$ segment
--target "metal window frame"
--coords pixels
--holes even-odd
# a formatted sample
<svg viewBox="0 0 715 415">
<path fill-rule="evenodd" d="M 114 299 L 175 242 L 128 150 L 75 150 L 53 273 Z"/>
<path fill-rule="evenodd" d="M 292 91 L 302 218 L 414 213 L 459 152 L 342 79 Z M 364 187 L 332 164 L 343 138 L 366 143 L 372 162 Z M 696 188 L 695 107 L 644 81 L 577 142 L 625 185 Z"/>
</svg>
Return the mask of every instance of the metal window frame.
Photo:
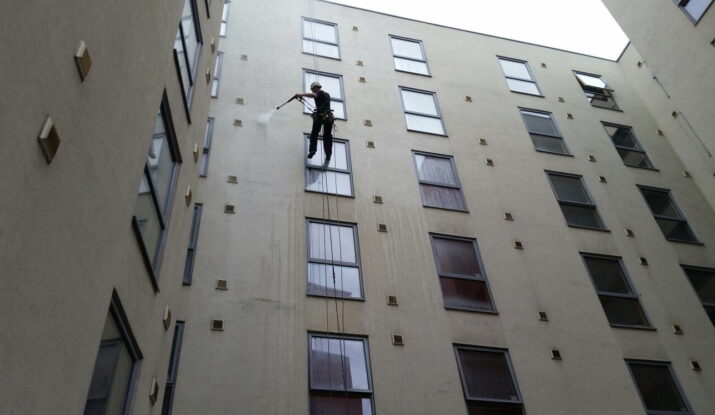
<svg viewBox="0 0 715 415">
<path fill-rule="evenodd" d="M 301 44 L 303 40 L 335 46 L 337 47 L 338 54 L 337 58 L 330 56 L 323 55 L 316 53 L 306 52 L 301 45 L 302 53 L 314 56 L 317 56 L 340 61 L 342 57 L 341 51 L 340 44 L 339 32 L 337 23 L 330 22 L 302 16 L 301 19 Z M 320 40 L 314 39 L 308 36 L 304 31 L 303 21 L 320 24 L 328 26 L 333 26 L 335 34 L 336 43 L 329 42 Z"/>
<path fill-rule="evenodd" d="M 197 247 L 203 207 L 203 203 L 195 203 L 192 218 L 191 228 L 188 245 L 183 278 L 182 285 L 191 285 Z"/>
<path fill-rule="evenodd" d="M 638 166 L 626 163 L 625 159 L 621 157 L 625 165 L 629 167 L 639 168 L 649 170 L 658 170 L 654 165 L 647 153 L 645 149 L 636 135 L 633 127 L 625 125 L 602 121 L 600 122 L 604 128 L 604 130 L 611 140 L 615 148 L 618 149 L 631 152 L 637 152 L 642 154 L 649 163 L 650 167 L 646 167 Z M 608 131 L 606 127 L 610 127 L 628 129 L 637 147 L 638 148 L 632 148 L 618 145 L 613 142 L 613 137 Z"/>
<path fill-rule="evenodd" d="M 510 408 L 520 408 L 525 415 L 524 402 L 520 390 L 508 349 L 492 347 L 467 345 L 454 343 L 453 346 L 464 397 L 467 408 L 470 403 L 503 404 Z M 460 350 L 476 351 L 477 352 L 499 354 L 503 356 L 509 370 L 511 381 L 517 396 L 517 400 L 492 399 L 488 398 L 477 398 L 469 397 L 466 385 L 466 379 L 463 365 L 459 355 Z"/>
<path fill-rule="evenodd" d="M 626 358 L 625 360 L 628 370 L 644 409 L 648 415 L 692 415 L 694 414 L 681 385 L 677 378 L 670 362 L 639 359 L 632 359 Z M 661 366 L 667 368 L 672 381 L 681 400 L 686 408 L 685 412 L 680 411 L 676 412 L 670 411 L 650 410 L 647 408 L 642 396 L 636 379 L 632 371 L 631 366 L 632 365 L 651 366 Z"/>
<path fill-rule="evenodd" d="M 507 85 L 511 92 L 533 96 L 544 97 L 543 93 L 537 82 L 528 62 L 529 61 L 497 55 L 499 66 L 505 78 L 520 81 L 533 83 L 538 91 L 538 94 L 533 94 L 525 92 L 512 90 L 507 83 Z M 526 68 L 531 78 L 532 79 L 527 79 L 510 76 L 507 75 L 501 63 L 501 60 L 524 64 Z"/>
<path fill-rule="evenodd" d="M 360 297 L 348 297 L 340 296 L 341 300 L 361 301 L 365 300 L 363 279 L 359 244 L 358 227 L 356 223 L 329 220 L 307 217 L 306 222 L 306 283 L 309 275 L 309 266 L 311 263 L 323 265 L 355 268 L 358 270 L 358 274 L 360 289 Z M 349 227 L 353 229 L 353 245 L 355 248 L 355 263 L 351 263 L 338 261 L 333 261 L 326 259 L 312 258 L 310 254 L 310 223 L 325 224 L 323 225 Z M 324 295 L 308 293 L 307 296 L 324 297 L 332 297 L 329 295 Z M 326 294 L 329 290 L 326 286 Z M 334 293 L 338 290 L 334 288 Z"/>
<path fill-rule="evenodd" d="M 521 118 L 526 130 L 529 135 L 535 150 L 534 151 L 572 157 L 570 150 L 556 121 L 555 118 L 551 112 L 524 107 L 517 107 Z M 557 135 L 542 133 L 535 133 L 530 131 L 528 125 L 524 116 L 524 112 L 529 112 L 537 114 L 548 115 L 551 122 L 557 134 Z M 532 135 L 554 138 L 561 140 L 565 149 L 565 153 L 556 152 L 537 148 Z"/>
<path fill-rule="evenodd" d="M 172 411 L 175 388 L 179 364 L 185 326 L 185 321 L 176 321 L 170 357 L 165 385 L 165 395 L 162 402 L 161 415 L 171 415 Z M 167 395 L 170 390 L 171 393 Z"/>
<path fill-rule="evenodd" d="M 685 8 L 691 0 L 674 0 L 674 2 L 688 18 L 694 24 L 692 25 L 697 25 L 702 19 L 709 10 L 713 3 L 713 0 L 710 0 L 710 2 L 701 15 L 697 19 L 690 14 Z"/>
<path fill-rule="evenodd" d="M 213 137 L 215 118 L 213 117 L 207 117 L 207 124 L 205 134 L 205 138 L 199 165 L 199 177 L 207 177 L 207 173 L 209 164 L 209 160 L 210 153 Z"/>
<path fill-rule="evenodd" d="M 399 94 L 402 105 L 403 111 L 406 114 L 421 116 L 440 120 L 444 133 L 442 134 L 418 130 L 410 129 L 407 124 L 407 118 L 405 115 L 405 126 L 408 131 L 416 132 L 424 134 L 447 137 L 448 136 L 442 113 L 439 104 L 437 97 L 437 93 L 432 91 L 422 90 L 414 88 L 402 86 L 398 86 L 400 94 Z M 408 111 L 406 108 L 402 92 L 405 91 L 423 94 L 432 96 L 437 116 L 430 114 L 413 111 Z"/>
<path fill-rule="evenodd" d="M 393 58 L 393 64 L 395 64 L 395 70 L 398 72 L 408 73 L 427 77 L 431 77 L 431 70 L 427 61 L 425 48 L 422 40 L 414 39 L 396 35 L 388 34 L 390 48 Z M 394 48 L 392 44 L 392 39 L 415 43 L 419 44 L 423 59 L 421 60 L 406 56 L 400 55 L 395 53 Z M 421 74 L 421 73 L 404 70 L 397 69 L 394 58 L 397 58 L 409 60 L 416 62 L 420 62 L 424 63 L 427 69 L 427 74 Z"/>
<path fill-rule="evenodd" d="M 688 270 L 711 273 L 714 281 L 715 279 L 715 268 L 709 268 L 705 267 L 688 265 L 684 264 L 680 264 L 688 280 L 696 295 L 702 304 L 703 308 L 715 308 L 715 302 L 711 302 L 705 301 L 700 297 L 700 295 L 693 285 L 693 284 L 688 273 Z M 706 315 L 709 317 L 706 310 Z"/>
<path fill-rule="evenodd" d="M 473 312 L 491 314 L 498 314 L 497 308 L 492 294 L 492 290 L 488 280 L 478 245 L 477 240 L 473 238 L 444 234 L 431 232 L 429 234 L 431 247 L 436 271 L 439 279 L 444 278 L 458 279 L 483 282 L 486 287 L 493 310 L 479 310 L 471 308 L 454 307 L 444 305 L 445 309 Z M 434 239 L 442 239 L 453 240 L 471 243 L 473 247 L 480 272 L 480 276 L 473 276 L 462 274 L 455 274 L 442 271 L 440 266 Z"/>
<path fill-rule="evenodd" d="M 355 198 L 350 148 L 349 140 L 333 137 L 333 143 L 341 143 L 346 145 L 346 160 L 347 170 L 340 169 L 329 167 L 319 167 L 310 165 L 306 158 L 305 165 L 305 191 L 310 193 L 327 194 L 333 195 L 341 197 Z M 350 195 L 344 195 L 336 193 L 332 193 L 327 191 L 323 192 L 308 189 L 308 171 L 312 170 L 327 171 L 338 173 L 348 174 L 350 181 Z M 305 145 L 304 150 L 306 155 L 308 153 L 309 141 L 310 133 L 304 133 Z M 322 141 L 322 136 L 318 136 L 319 146 Z"/>
<path fill-rule="evenodd" d="M 546 175 L 555 197 L 560 206 L 562 205 L 566 205 L 593 209 L 597 218 L 602 226 L 601 228 L 570 224 L 564 213 L 564 217 L 569 227 L 593 230 L 608 232 L 610 232 L 606 226 L 599 212 L 594 200 L 583 179 L 583 176 L 575 174 L 559 172 L 550 170 L 545 170 Z M 578 202 L 560 199 L 557 191 L 551 179 L 551 175 L 575 179 L 578 179 L 585 193 L 591 203 Z"/>
<path fill-rule="evenodd" d="M 309 86 L 306 80 L 306 74 L 311 74 L 328 77 L 337 78 L 339 81 L 340 89 L 342 98 L 339 99 L 334 97 L 331 94 L 330 98 L 331 102 L 338 102 L 342 103 L 344 111 L 344 118 L 335 117 L 336 120 L 347 120 L 348 116 L 345 91 L 344 88 L 343 76 L 338 74 L 329 73 L 306 68 L 303 68 L 302 71 L 303 86 L 303 90 L 305 91 L 309 90 Z M 311 116 L 312 112 L 308 110 L 305 105 L 303 105 L 304 109 L 303 113 Z"/>
<path fill-rule="evenodd" d="M 220 29 L 219 34 L 221 38 L 226 38 L 227 36 L 227 25 L 229 20 L 230 12 L 231 0 L 224 0 L 222 9 L 221 14 L 221 21 L 219 29 Z M 226 14 L 226 18 L 225 21 L 223 17 L 224 15 L 224 11 L 223 13 L 224 8 L 228 8 L 228 12 Z"/>
<path fill-rule="evenodd" d="M 176 37 L 180 36 L 183 49 L 184 49 L 184 58 L 189 76 L 189 84 L 188 91 L 185 90 L 183 83 L 183 75 L 180 66 L 178 53 L 175 47 L 173 50 L 174 60 L 179 79 L 182 96 L 188 123 L 191 124 L 191 119 L 190 115 L 193 97 L 194 88 L 198 74 L 198 69 L 203 45 L 203 41 L 201 27 L 198 16 L 198 9 L 196 4 L 196 0 L 185 0 L 185 2 L 189 2 L 192 15 L 191 18 L 194 24 L 194 28 L 197 41 L 197 46 L 195 52 L 195 61 L 192 66 L 188 59 L 188 50 L 186 46 L 186 36 L 185 36 L 182 23 L 184 19 L 184 15 L 180 16 L 179 26 Z"/>
<path fill-rule="evenodd" d="M 210 4 L 211 0 L 205 0 L 205 5 L 206 9 L 207 19 L 211 17 L 210 12 Z"/>
<path fill-rule="evenodd" d="M 613 94 L 614 90 L 610 86 L 606 79 L 605 79 L 600 75 L 576 70 L 572 70 L 578 84 L 581 88 L 584 94 L 591 93 L 595 95 L 608 96 L 613 102 L 616 108 L 610 108 L 598 106 L 593 105 L 590 98 L 589 100 L 587 94 L 586 96 L 589 102 L 592 107 L 600 108 L 615 111 L 622 112 L 618 103 Z M 585 89 L 586 86 L 581 82 L 577 75 L 582 75 L 591 77 L 598 78 L 607 86 L 604 88 L 588 87 L 594 90 L 589 90 Z"/>
<path fill-rule="evenodd" d="M 212 81 L 212 89 L 211 98 L 218 98 L 218 95 L 220 86 L 220 82 L 223 60 L 223 56 L 224 52 L 217 52 L 217 54 L 213 72 Z M 213 92 L 213 86 L 214 82 L 216 85 L 216 92 L 214 96 Z"/>
<path fill-rule="evenodd" d="M 609 324 L 614 327 L 646 329 L 654 329 L 640 301 L 640 297 L 633 284 L 621 257 L 585 252 L 579 252 L 585 267 L 596 292 L 599 297 L 609 297 L 636 300 L 645 319 L 647 325 L 633 325 L 618 323 L 612 323 L 609 319 Z M 623 280 L 631 294 L 626 294 L 599 290 L 592 272 L 588 265 L 587 258 L 591 258 L 612 261 L 617 263 L 622 274 Z"/>
<path fill-rule="evenodd" d="M 636 184 L 637 188 L 639 189 L 642 196 L 651 213 L 656 220 L 656 225 L 658 219 L 678 222 L 686 224 L 695 239 L 696 240 L 692 241 L 669 238 L 664 234 L 665 239 L 672 242 L 686 243 L 699 245 L 703 245 L 693 228 L 690 225 L 689 221 L 674 198 L 670 189 L 666 189 Z M 670 203 L 678 214 L 680 217 L 673 217 L 654 213 L 645 195 L 644 191 L 649 192 L 663 193 L 667 194 Z M 660 225 L 657 226 L 660 230 Z"/>
<path fill-rule="evenodd" d="M 454 209 L 438 206 L 428 205 L 422 200 L 424 207 L 461 212 L 469 212 L 466 199 L 464 193 L 458 174 L 456 167 L 456 163 L 453 156 L 434 153 L 417 150 L 411 150 L 413 163 L 419 185 L 425 184 L 426 185 L 455 189 L 459 190 L 466 209 Z M 450 184 L 430 181 L 421 179 L 420 176 L 416 160 L 417 155 L 435 158 L 448 159 L 450 162 L 453 174 L 457 183 L 455 186 Z"/>
</svg>

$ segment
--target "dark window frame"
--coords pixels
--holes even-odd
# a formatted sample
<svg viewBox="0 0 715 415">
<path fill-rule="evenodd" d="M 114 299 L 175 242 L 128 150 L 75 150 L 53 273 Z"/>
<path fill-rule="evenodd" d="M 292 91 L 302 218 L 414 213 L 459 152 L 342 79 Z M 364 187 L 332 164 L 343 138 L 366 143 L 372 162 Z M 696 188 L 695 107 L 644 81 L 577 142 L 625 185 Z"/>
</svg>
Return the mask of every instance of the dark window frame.
<svg viewBox="0 0 715 415">
<path fill-rule="evenodd" d="M 198 73 L 198 69 L 200 65 L 203 43 L 202 32 L 198 16 L 198 8 L 196 4 L 196 0 L 187 0 L 190 4 L 197 42 L 197 46 L 195 52 L 195 63 L 191 66 L 188 57 L 188 50 L 186 46 L 186 36 L 184 35 L 182 22 L 183 20 L 183 14 L 180 18 L 179 27 L 176 36 L 180 35 L 183 49 L 185 62 L 189 75 L 189 86 L 188 91 L 185 91 L 183 83 L 183 75 L 180 66 L 177 49 L 173 47 L 173 54 L 184 105 L 188 123 L 191 124 L 191 109 Z"/>
<path fill-rule="evenodd" d="M 614 90 L 609 85 L 607 81 L 600 75 L 576 70 L 572 70 L 573 74 L 591 106 L 594 107 L 619 112 L 623 112 L 613 94 Z M 582 83 L 578 75 L 582 75 L 590 77 L 598 78 L 605 84 L 605 88 L 601 88 L 589 86 Z M 606 107 L 593 104 L 593 100 L 596 96 L 610 98 L 612 101 L 615 108 Z M 593 97 L 589 97 L 589 94 L 593 94 Z"/>
<path fill-rule="evenodd" d="M 646 205 L 648 207 L 657 224 L 658 219 L 683 223 L 688 227 L 694 238 L 694 241 L 683 240 L 679 239 L 669 238 L 663 233 L 664 237 L 671 242 L 683 243 L 697 245 L 704 245 L 699 239 L 695 231 L 690 225 L 689 221 L 673 196 L 671 190 L 649 186 L 635 184 L 640 191 Z M 665 215 L 655 214 L 649 204 L 643 192 L 644 191 L 664 193 L 667 194 L 670 203 L 674 209 L 679 215 L 679 217 L 673 217 Z M 660 230 L 660 225 L 657 226 Z"/>
<path fill-rule="evenodd" d="M 195 203 L 192 218 L 191 228 L 183 277 L 182 285 L 191 285 L 192 281 L 193 270 L 195 265 L 196 249 L 197 249 L 200 225 L 201 221 L 203 207 L 203 203 Z"/>
<path fill-rule="evenodd" d="M 568 226 L 574 228 L 600 231 L 603 232 L 610 232 L 599 212 L 596 204 L 585 183 L 582 175 L 560 172 L 549 170 L 545 170 L 549 184 L 550 184 L 556 200 L 558 202 L 559 206 L 564 205 L 593 209 L 599 222 L 604 227 L 600 228 L 580 225 L 574 225 L 569 223 L 566 215 L 561 211 Z M 556 188 L 551 180 L 551 175 L 559 176 L 578 179 L 585 193 L 591 203 L 585 203 L 560 199 Z"/>
<path fill-rule="evenodd" d="M 211 17 L 210 14 L 210 4 L 211 0 L 205 0 L 205 4 L 206 10 L 207 19 L 209 19 Z"/>
<path fill-rule="evenodd" d="M 161 415 L 171 415 L 172 411 L 174 394 L 175 390 L 180 359 L 181 350 L 183 341 L 183 336 L 185 328 L 185 321 L 176 321 L 168 369 L 167 378 L 165 384 L 164 397 L 162 402 Z"/>
<path fill-rule="evenodd" d="M 695 271 L 711 273 L 713 274 L 713 280 L 715 280 L 715 268 L 709 268 L 705 267 L 680 264 L 689 282 L 705 311 L 707 316 L 715 327 L 715 321 L 710 317 L 710 313 L 708 313 L 708 309 L 711 309 L 715 316 L 715 302 L 710 302 L 706 301 L 701 298 L 699 293 L 695 287 L 694 287 L 687 270 L 691 270 Z"/>
<path fill-rule="evenodd" d="M 221 19 L 220 28 L 219 34 L 221 38 L 227 38 L 227 27 L 229 19 L 230 14 L 231 0 L 223 0 L 223 6 L 221 12 Z M 224 9 L 228 7 L 228 9 L 224 20 Z"/>
<path fill-rule="evenodd" d="M 443 137 L 448 137 L 448 135 L 442 112 L 441 111 L 437 97 L 437 93 L 432 91 L 423 90 L 410 87 L 398 86 L 400 94 L 400 101 L 402 105 L 403 112 L 405 115 L 405 126 L 407 131 Z M 405 91 L 423 94 L 432 96 L 437 114 L 437 116 L 430 114 L 413 111 L 408 111 L 406 108 L 403 96 L 401 91 Z M 407 114 L 431 118 L 440 120 L 442 126 L 443 134 L 411 129 L 408 127 L 407 120 Z"/>
<path fill-rule="evenodd" d="M 526 130 L 529 135 L 535 150 L 535 151 L 550 154 L 558 155 L 562 156 L 573 157 L 560 129 L 552 112 L 523 107 L 517 107 L 521 118 Z M 553 135 L 551 134 L 538 132 L 537 134 L 530 131 L 524 115 L 524 111 L 539 114 L 548 115 L 557 135 Z M 562 142 L 565 152 L 563 153 L 547 150 L 537 148 L 536 144 L 532 135 L 540 136 L 558 139 Z"/>
<path fill-rule="evenodd" d="M 626 358 L 625 360 L 628 370 L 644 409 L 648 415 L 694 415 L 683 389 L 677 378 L 670 362 L 645 360 L 643 359 L 630 359 Z M 647 408 L 642 396 L 635 377 L 631 369 L 631 364 L 638 365 L 643 365 L 667 367 L 672 381 L 675 386 L 681 400 L 686 407 L 686 412 L 678 412 L 666 411 L 650 410 Z"/>
<path fill-rule="evenodd" d="M 301 19 L 301 42 L 305 40 L 320 43 L 337 47 L 338 57 L 334 57 L 323 55 L 316 53 L 306 52 L 301 43 L 301 48 L 303 54 L 331 59 L 335 60 L 340 61 L 342 57 L 340 45 L 340 40 L 338 27 L 337 23 L 330 22 L 302 16 Z M 311 38 L 304 32 L 304 27 L 303 22 L 305 21 L 326 25 L 333 26 L 335 33 L 336 43 L 329 42 Z"/>
<path fill-rule="evenodd" d="M 453 156 L 434 153 L 417 150 L 412 150 L 412 159 L 415 170 L 418 185 L 426 184 L 425 185 L 448 188 L 459 190 L 466 209 L 455 209 L 438 206 L 426 205 L 424 200 L 422 198 L 422 206 L 424 207 L 459 212 L 469 213 L 469 211 L 463 189 L 456 168 L 456 163 Z M 453 185 L 445 183 L 435 182 L 421 179 L 420 176 L 416 160 L 416 155 L 420 155 L 434 158 L 449 159 L 457 185 Z M 420 197 L 422 197 L 420 191 Z"/>
<path fill-rule="evenodd" d="M 204 143 L 200 157 L 199 168 L 199 177 L 207 177 L 208 168 L 209 164 L 209 159 L 213 136 L 215 121 L 215 117 L 208 117 Z"/>
<path fill-rule="evenodd" d="M 305 191 L 311 193 L 333 195 L 339 197 L 355 198 L 355 192 L 353 179 L 351 157 L 349 140 L 333 137 L 333 143 L 341 143 L 346 145 L 346 158 L 347 170 L 330 167 L 323 167 L 311 166 L 308 162 L 306 157 L 305 164 Z M 327 171 L 344 174 L 348 174 L 350 179 L 350 195 L 346 195 L 335 193 L 317 191 L 308 189 L 308 174 L 309 170 Z M 304 150 L 307 156 L 309 143 L 307 141 L 310 135 L 309 133 L 304 133 L 305 148 Z M 321 147 L 322 136 L 319 136 L 318 146 Z"/>
<path fill-rule="evenodd" d="M 629 167 L 656 171 L 660 171 L 652 165 L 653 163 L 634 131 L 633 127 L 625 125 L 601 121 L 601 123 L 617 151 L 620 150 L 641 153 L 652 167 L 644 167 L 626 163 L 626 160 L 619 154 L 624 164 Z M 613 141 L 613 136 L 610 135 L 605 127 L 610 127 L 627 129 L 633 138 L 634 143 L 636 144 L 636 148 L 634 148 L 618 145 Z"/>
<path fill-rule="evenodd" d="M 431 70 L 428 63 L 425 50 L 424 45 L 422 40 L 414 39 L 396 35 L 388 34 L 390 48 L 393 58 L 393 65 L 395 65 L 395 71 L 417 75 L 427 77 L 432 77 Z M 391 39 L 395 39 L 419 44 L 422 53 L 423 59 L 421 60 L 406 56 L 396 54 L 393 47 Z M 427 70 L 427 74 L 397 69 L 394 58 L 397 58 L 409 60 L 416 62 L 421 62 L 425 64 Z"/>
<path fill-rule="evenodd" d="M 211 98 L 218 98 L 219 94 L 220 83 L 222 68 L 223 60 L 223 56 L 224 52 L 217 52 L 216 57 L 215 64 L 212 72 L 211 91 Z M 214 83 L 216 86 L 216 91 L 214 95 L 213 91 L 213 87 Z"/>
<path fill-rule="evenodd" d="M 343 108 L 345 117 L 343 118 L 335 117 L 335 120 L 341 120 L 346 121 L 348 118 L 348 114 L 346 101 L 346 97 L 344 87 L 343 76 L 338 74 L 331 73 L 305 68 L 303 68 L 302 71 L 303 85 L 303 89 L 308 92 L 309 86 L 306 80 L 306 74 L 314 74 L 320 76 L 336 78 L 339 80 L 340 89 L 342 98 L 338 99 L 330 95 L 331 102 L 338 102 L 342 103 Z M 303 114 L 311 115 L 312 111 L 308 110 L 304 104 Z"/>
<path fill-rule="evenodd" d="M 697 18 L 693 17 L 685 8 L 688 4 L 690 0 L 674 0 L 674 2 L 688 18 L 694 24 L 692 25 L 697 25 L 702 19 L 709 10 L 713 3 L 713 0 L 710 0 L 710 2 L 701 15 Z"/>
<path fill-rule="evenodd" d="M 531 78 L 532 79 L 527 79 L 510 76 L 507 75 L 502 66 L 500 61 L 498 63 L 503 75 L 505 79 L 511 79 L 524 82 L 528 82 L 533 83 L 537 90 L 539 94 L 532 94 L 527 92 L 517 91 L 512 90 L 507 83 L 507 85 L 511 92 L 521 94 L 532 96 L 541 97 L 545 97 L 535 78 L 534 74 L 529 65 L 528 61 L 524 60 L 497 55 L 498 61 L 504 60 L 505 61 L 509 61 L 517 63 L 524 64 Z"/>
</svg>

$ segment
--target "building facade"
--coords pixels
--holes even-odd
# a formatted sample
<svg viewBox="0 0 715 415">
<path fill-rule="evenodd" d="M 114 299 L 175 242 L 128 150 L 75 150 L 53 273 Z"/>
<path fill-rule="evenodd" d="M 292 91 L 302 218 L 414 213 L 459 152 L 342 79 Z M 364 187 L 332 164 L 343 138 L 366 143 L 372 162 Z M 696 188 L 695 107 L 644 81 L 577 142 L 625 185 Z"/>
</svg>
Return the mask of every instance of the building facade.
<svg viewBox="0 0 715 415">
<path fill-rule="evenodd" d="M 266 0 L 187 0 L 143 6 L 113 5 L 87 26 L 81 13 L 62 18 L 72 22 L 38 44 L 46 66 L 19 46 L 9 48 L 11 67 L 34 67 L 29 73 L 14 71 L 1 113 L 8 141 L 22 151 L 5 155 L 11 174 L 3 176 L 2 230 L 9 238 L 2 259 L 1 413 L 272 414 L 579 414 L 712 413 L 715 409 L 715 222 L 706 160 L 693 162 L 699 144 L 688 141 L 653 97 L 663 90 L 637 71 L 643 59 L 631 46 L 617 62 L 319 1 Z M 329 94 L 336 119 L 332 160 L 326 164 L 322 152 L 306 159 L 311 103 L 279 105 L 317 80 Z M 74 63 L 60 65 L 83 39 L 94 63 L 82 83 Z M 15 5 L 9 16 L 40 15 L 37 26 L 59 19 L 58 10 Z M 118 15 L 131 15 L 137 29 L 127 36 Z M 2 33 L 19 30 L 9 23 Z"/>
</svg>

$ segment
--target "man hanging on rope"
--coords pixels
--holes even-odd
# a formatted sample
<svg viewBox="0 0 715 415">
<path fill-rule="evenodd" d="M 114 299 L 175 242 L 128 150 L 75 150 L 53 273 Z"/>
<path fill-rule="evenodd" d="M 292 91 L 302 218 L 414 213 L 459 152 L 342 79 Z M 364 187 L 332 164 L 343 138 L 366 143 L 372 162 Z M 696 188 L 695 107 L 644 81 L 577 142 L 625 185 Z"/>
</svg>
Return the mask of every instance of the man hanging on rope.
<svg viewBox="0 0 715 415">
<path fill-rule="evenodd" d="M 319 82 L 313 82 L 310 86 L 312 93 L 300 93 L 295 96 L 299 98 L 305 97 L 314 99 L 316 108 L 312 115 L 313 121 L 309 144 L 309 152 L 307 157 L 310 159 L 315 155 L 317 148 L 317 141 L 321 126 L 323 129 L 323 142 L 325 157 L 325 164 L 329 162 L 332 152 L 332 130 L 334 121 L 334 117 L 330 105 L 330 98 L 329 94 L 321 89 L 322 87 Z"/>
</svg>

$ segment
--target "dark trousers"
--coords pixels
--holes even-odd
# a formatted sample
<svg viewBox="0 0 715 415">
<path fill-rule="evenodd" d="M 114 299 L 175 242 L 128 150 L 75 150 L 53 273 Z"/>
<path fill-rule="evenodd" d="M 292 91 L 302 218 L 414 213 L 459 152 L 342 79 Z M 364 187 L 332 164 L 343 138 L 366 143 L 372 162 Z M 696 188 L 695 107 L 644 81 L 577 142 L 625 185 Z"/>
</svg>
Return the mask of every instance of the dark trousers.
<svg viewBox="0 0 715 415">
<path fill-rule="evenodd" d="M 322 135 L 324 151 L 326 157 L 330 157 L 332 153 L 332 131 L 334 119 L 333 120 L 332 114 L 325 115 L 321 115 L 317 113 L 312 113 L 313 122 L 309 144 L 309 152 L 316 152 L 318 135 L 322 127 L 323 131 L 323 135 Z"/>
</svg>

